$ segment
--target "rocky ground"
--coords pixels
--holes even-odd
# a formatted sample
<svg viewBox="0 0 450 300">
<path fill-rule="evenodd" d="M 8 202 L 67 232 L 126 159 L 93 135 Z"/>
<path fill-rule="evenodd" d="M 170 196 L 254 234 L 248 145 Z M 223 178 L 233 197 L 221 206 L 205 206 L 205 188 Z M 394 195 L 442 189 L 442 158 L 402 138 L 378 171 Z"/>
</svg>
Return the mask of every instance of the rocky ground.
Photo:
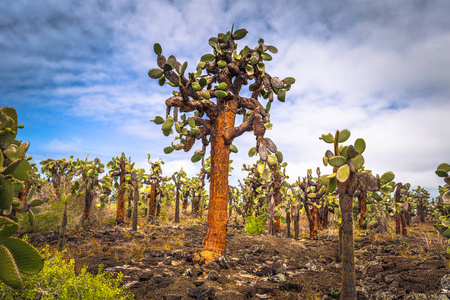
<svg viewBox="0 0 450 300">
<path fill-rule="evenodd" d="M 319 240 L 301 239 L 297 241 L 286 237 L 244 235 L 242 227 L 230 226 L 228 237 L 228 254 L 217 263 L 200 266 L 192 266 L 189 261 L 190 253 L 200 249 L 205 229 L 204 225 L 192 226 L 152 225 L 131 233 L 128 226 L 72 233 L 67 240 L 68 255 L 75 258 L 78 266 L 87 265 L 92 273 L 97 272 L 99 264 L 103 264 L 105 269 L 114 273 L 123 272 L 125 286 L 139 299 L 164 299 L 168 300 L 185 299 L 330 299 L 339 298 L 341 264 L 337 261 L 338 238 L 332 231 L 319 233 Z M 393 235 L 378 235 L 356 232 L 355 245 L 358 299 L 449 299 L 445 293 L 448 289 L 450 294 L 450 273 L 448 267 L 448 258 L 445 252 L 446 243 L 432 227 L 431 222 L 426 225 L 412 224 L 409 238 Z M 43 234 L 29 234 L 29 242 L 40 248 L 46 243 L 56 245 L 58 237 L 53 231 Z"/>
</svg>

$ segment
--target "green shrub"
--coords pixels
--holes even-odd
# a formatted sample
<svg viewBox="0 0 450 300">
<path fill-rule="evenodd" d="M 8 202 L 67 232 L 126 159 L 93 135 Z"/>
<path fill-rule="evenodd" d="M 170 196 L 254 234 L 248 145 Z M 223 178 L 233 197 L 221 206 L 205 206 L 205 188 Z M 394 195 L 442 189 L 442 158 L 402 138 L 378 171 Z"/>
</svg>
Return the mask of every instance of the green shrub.
<svg viewBox="0 0 450 300">
<path fill-rule="evenodd" d="M 266 234 L 266 228 L 265 230 L 264 224 L 267 219 L 268 218 L 264 215 L 260 215 L 256 217 L 252 215 L 250 215 L 246 217 L 245 230 L 245 234 L 252 235 Z"/>
<path fill-rule="evenodd" d="M 10 300 L 21 299 L 114 299 L 131 299 L 135 298 L 120 285 L 122 274 L 119 274 L 115 279 L 111 273 L 102 271 L 102 266 L 99 266 L 98 274 L 95 276 L 87 272 L 87 268 L 84 266 L 79 275 L 76 275 L 74 267 L 74 260 L 72 259 L 68 262 L 62 258 L 62 252 L 57 252 L 52 255 L 47 247 L 41 251 L 41 255 L 46 259 L 45 265 L 42 271 L 35 275 L 23 275 L 24 287 L 22 290 L 15 290 L 0 282 L 0 299 Z"/>
</svg>

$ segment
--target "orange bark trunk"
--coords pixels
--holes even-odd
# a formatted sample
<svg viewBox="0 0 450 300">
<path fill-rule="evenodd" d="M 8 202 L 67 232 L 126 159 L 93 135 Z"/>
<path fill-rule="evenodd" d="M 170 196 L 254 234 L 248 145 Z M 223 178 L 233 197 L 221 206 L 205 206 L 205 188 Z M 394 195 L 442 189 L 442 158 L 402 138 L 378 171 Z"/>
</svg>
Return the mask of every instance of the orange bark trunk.
<svg viewBox="0 0 450 300">
<path fill-rule="evenodd" d="M 150 196 L 148 204 L 149 210 L 148 219 L 151 223 L 154 220 L 156 207 L 156 179 L 152 179 L 151 183 L 151 187 Z"/>
<path fill-rule="evenodd" d="M 228 202 L 228 181 L 230 145 L 225 143 L 224 136 L 228 128 L 234 127 L 235 117 L 238 105 L 236 101 L 232 100 L 230 101 L 218 103 L 219 109 L 218 115 L 214 121 L 211 133 L 211 164 L 210 187 L 210 196 L 208 210 L 207 230 L 205 236 L 203 248 L 200 254 L 196 259 L 201 263 L 206 263 L 217 260 L 221 256 L 225 255 L 226 247 L 227 226 L 228 218 L 227 210 Z"/>
<path fill-rule="evenodd" d="M 125 202 L 124 198 L 125 190 L 124 188 L 120 190 L 119 189 L 118 194 L 117 212 L 116 215 L 116 224 L 120 224 L 124 222 L 124 212 Z M 119 182 L 119 187 L 122 187 L 123 184 L 125 184 L 125 161 L 121 157 L 120 164 L 120 170 L 121 170 Z"/>
</svg>

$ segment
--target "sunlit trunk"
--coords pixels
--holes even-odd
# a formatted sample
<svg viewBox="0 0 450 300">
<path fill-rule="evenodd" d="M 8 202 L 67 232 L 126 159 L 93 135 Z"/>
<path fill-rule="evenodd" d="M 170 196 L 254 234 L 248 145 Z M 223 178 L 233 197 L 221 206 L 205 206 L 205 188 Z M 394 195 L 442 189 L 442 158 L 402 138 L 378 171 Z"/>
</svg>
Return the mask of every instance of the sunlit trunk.
<svg viewBox="0 0 450 300">
<path fill-rule="evenodd" d="M 226 251 L 226 241 L 228 216 L 227 212 L 228 200 L 228 181 L 230 146 L 225 143 L 224 136 L 226 129 L 234 127 L 235 116 L 237 109 L 237 105 L 236 101 L 227 101 L 229 102 L 218 103 L 219 107 L 219 112 L 214 122 L 211 132 L 211 163 L 210 186 L 210 196 L 209 200 L 207 226 L 203 248 L 198 259 L 202 263 L 207 263 L 212 261 L 216 261 L 219 257 L 224 255 Z"/>
<path fill-rule="evenodd" d="M 120 224 L 124 222 L 124 212 L 125 202 L 124 198 L 125 190 L 124 186 L 125 182 L 125 162 L 123 158 L 121 158 L 120 163 L 120 169 L 119 186 L 117 205 L 116 220 L 116 224 Z"/>
<path fill-rule="evenodd" d="M 134 190 L 133 205 L 133 210 L 132 229 L 133 231 L 137 231 L 138 217 L 138 211 L 139 193 L 139 183 L 136 179 L 135 181 L 133 181 Z"/>
<path fill-rule="evenodd" d="M 350 300 L 356 299 L 356 279 L 355 266 L 354 251 L 353 228 L 353 224 L 352 207 L 353 201 L 352 197 L 343 192 L 339 192 L 339 199 L 342 216 L 342 242 L 341 246 L 342 252 L 342 274 L 341 295 L 341 299 Z M 339 187 L 339 191 L 347 189 L 345 185 L 343 188 Z"/>
<path fill-rule="evenodd" d="M 149 212 L 148 215 L 148 221 L 152 222 L 154 221 L 156 206 L 156 179 L 152 179 L 151 182 L 151 188 L 150 195 L 148 203 Z"/>
</svg>

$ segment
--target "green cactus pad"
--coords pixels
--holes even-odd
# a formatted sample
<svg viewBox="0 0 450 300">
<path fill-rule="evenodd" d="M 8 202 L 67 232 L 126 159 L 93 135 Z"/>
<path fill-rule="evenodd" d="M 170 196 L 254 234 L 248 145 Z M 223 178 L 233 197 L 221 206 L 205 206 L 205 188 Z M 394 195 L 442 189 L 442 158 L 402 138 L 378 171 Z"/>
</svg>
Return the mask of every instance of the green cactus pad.
<svg viewBox="0 0 450 300">
<path fill-rule="evenodd" d="M 438 170 L 446 172 L 450 172 L 450 165 L 447 163 L 443 163 L 441 164 L 437 167 L 437 171 Z"/>
<path fill-rule="evenodd" d="M 272 56 L 270 54 L 266 53 L 262 53 L 261 55 L 262 59 L 266 61 L 270 61 L 272 60 Z"/>
<path fill-rule="evenodd" d="M 35 274 L 39 272 L 43 268 L 44 264 L 44 260 L 36 249 L 31 245 L 26 242 L 14 237 L 11 237 L 4 240 L 0 241 L 0 246 L 6 247 L 12 254 L 15 262 L 19 271 L 25 274 Z"/>
<path fill-rule="evenodd" d="M 246 71 L 248 75 L 252 75 L 254 74 L 254 70 L 252 66 L 251 65 L 247 65 L 246 67 Z"/>
<path fill-rule="evenodd" d="M 348 165 L 349 164 L 345 164 L 341 166 L 340 166 L 336 174 L 336 179 L 340 182 L 346 182 L 350 175 L 350 169 Z"/>
<path fill-rule="evenodd" d="M 372 193 L 372 198 L 378 201 L 382 201 L 383 200 L 381 196 L 377 193 Z"/>
<path fill-rule="evenodd" d="M 211 62 L 215 59 L 215 55 L 213 54 L 206 54 L 201 57 L 201 62 L 205 62 L 206 63 Z"/>
<path fill-rule="evenodd" d="M 338 142 L 341 143 L 345 142 L 346 141 L 347 141 L 351 134 L 349 130 L 345 129 L 341 131 L 340 130 L 339 135 Z"/>
<path fill-rule="evenodd" d="M 257 166 L 257 171 L 261 174 L 263 173 L 265 169 L 265 165 L 266 165 L 264 161 L 260 162 L 259 162 Z"/>
<path fill-rule="evenodd" d="M 16 265 L 12 254 L 9 249 L 4 246 L 0 244 L 0 260 L 2 263 L 0 267 L 0 280 L 4 282 L 7 285 L 15 289 L 19 289 L 23 287 L 23 282 L 18 269 Z"/>
<path fill-rule="evenodd" d="M 277 156 L 278 163 L 282 163 L 283 161 L 283 156 L 282 152 L 278 151 L 275 153 L 276 158 Z"/>
<path fill-rule="evenodd" d="M 349 145 L 346 151 L 346 153 L 348 158 L 355 158 L 359 153 L 353 145 Z"/>
<path fill-rule="evenodd" d="M 448 175 L 448 173 L 441 170 L 436 170 L 435 173 L 437 176 L 442 177 L 447 177 Z"/>
<path fill-rule="evenodd" d="M 153 79 L 159 79 L 163 74 L 163 70 L 159 68 L 153 68 L 148 71 L 148 76 Z"/>
<path fill-rule="evenodd" d="M 339 167 L 345 164 L 346 162 L 346 158 L 342 156 L 334 156 L 330 158 L 328 162 L 331 166 L 335 167 Z"/>
<path fill-rule="evenodd" d="M 269 51 L 275 54 L 278 53 L 278 49 L 274 46 L 271 46 L 271 45 L 267 47 Z"/>
<path fill-rule="evenodd" d="M 231 146 L 229 147 L 231 152 L 236 153 L 238 153 L 238 149 L 235 145 L 231 144 L 233 145 L 229 145 Z"/>
<path fill-rule="evenodd" d="M 198 82 L 192 82 L 191 86 L 194 91 L 200 91 L 202 88 Z"/>
<path fill-rule="evenodd" d="M 328 188 L 328 192 L 331 193 L 335 191 L 337 184 L 337 182 L 336 177 L 334 177 L 329 179 Z"/>
<path fill-rule="evenodd" d="M 29 205 L 33 207 L 39 206 L 43 204 L 43 201 L 39 199 L 34 199 L 36 200 L 32 200 Z"/>
<path fill-rule="evenodd" d="M 270 156 L 269 154 L 267 161 L 270 166 L 274 166 L 278 161 L 277 157 L 275 155 L 271 154 Z"/>
<path fill-rule="evenodd" d="M 191 158 L 191 160 L 194 164 L 195 163 L 201 160 L 202 156 L 202 153 L 200 152 L 195 153 Z"/>
<path fill-rule="evenodd" d="M 215 90 L 217 91 L 214 91 L 215 96 L 219 98 L 223 98 L 227 97 L 227 93 L 225 91 L 219 90 Z"/>
<path fill-rule="evenodd" d="M 291 85 L 295 83 L 295 78 L 291 77 L 287 77 L 283 79 L 283 83 L 287 85 Z"/>
<path fill-rule="evenodd" d="M 0 217 L 0 241 L 5 239 L 9 237 L 13 234 L 16 233 L 19 228 L 19 225 L 15 222 L 5 217 L 1 216 Z"/>
<path fill-rule="evenodd" d="M 323 163 L 326 167 L 328 164 L 328 159 L 325 155 L 323 158 Z"/>
<path fill-rule="evenodd" d="M 159 43 L 155 43 L 154 46 L 154 51 L 156 55 L 161 55 L 162 51 L 162 48 L 160 44 Z"/>
<path fill-rule="evenodd" d="M 243 38 L 247 35 L 248 31 L 245 29 L 239 29 L 234 32 L 232 36 L 234 40 L 239 40 Z"/>
<path fill-rule="evenodd" d="M 334 143 L 334 138 L 332 134 L 330 133 L 326 134 L 327 135 L 323 134 L 322 134 L 321 138 L 327 143 Z"/>
<path fill-rule="evenodd" d="M 390 195 L 392 191 L 392 187 L 388 185 L 386 185 L 380 188 L 380 192 L 384 195 L 388 196 Z"/>
<path fill-rule="evenodd" d="M 30 170 L 31 172 L 32 170 L 32 168 L 30 164 L 27 160 L 23 159 L 22 159 L 12 174 L 15 178 L 21 180 L 25 180 Z"/>
<path fill-rule="evenodd" d="M 207 100 L 208 100 L 212 97 L 211 96 L 209 92 L 205 90 L 205 91 L 202 92 L 202 97 Z"/>
<path fill-rule="evenodd" d="M 156 124 L 159 125 L 164 123 L 164 118 L 163 118 L 160 116 L 156 116 L 154 120 L 150 120 L 152 121 Z"/>
<path fill-rule="evenodd" d="M 264 72 L 265 70 L 265 64 L 261 62 L 262 63 L 259 63 L 257 64 L 257 68 L 260 72 Z"/>
<path fill-rule="evenodd" d="M 256 153 L 256 147 L 253 147 L 249 149 L 248 154 L 249 157 L 253 157 Z"/>
<path fill-rule="evenodd" d="M 165 154 L 169 154 L 173 152 L 174 151 L 174 147 L 170 146 L 169 146 L 165 148 L 164 147 L 164 152 Z"/>
<path fill-rule="evenodd" d="M 224 82 L 222 82 L 218 85 L 218 89 L 221 90 L 226 90 L 226 89 L 228 85 Z"/>
<path fill-rule="evenodd" d="M 364 139 L 360 138 L 356 139 L 356 140 L 354 144 L 355 149 L 361 154 L 365 151 L 366 147 L 366 144 Z"/>
<path fill-rule="evenodd" d="M 364 164 L 364 157 L 362 155 L 358 155 L 353 159 L 353 163 L 356 170 L 362 169 L 361 168 Z"/>
<path fill-rule="evenodd" d="M 444 232 L 443 234 L 446 238 L 450 239 L 450 228 L 447 228 Z"/>
<path fill-rule="evenodd" d="M 395 174 L 394 173 L 389 171 L 390 172 L 386 172 L 381 176 L 379 181 L 382 183 L 387 183 L 391 181 L 395 178 Z"/>
<path fill-rule="evenodd" d="M 277 95 L 277 99 L 281 102 L 285 102 L 286 93 L 285 90 L 282 89 L 278 91 Z"/>
<path fill-rule="evenodd" d="M 0 209 L 5 210 L 10 208 L 12 204 L 13 200 L 14 192 L 12 183 L 8 180 L 2 175 L 0 173 Z"/>
<path fill-rule="evenodd" d="M 169 117 L 170 118 L 167 118 L 164 122 L 162 126 L 162 130 L 164 131 L 165 130 L 170 130 L 172 127 L 174 123 L 174 122 L 173 118 Z"/>
<path fill-rule="evenodd" d="M 339 151 L 340 155 L 346 158 L 348 158 L 347 154 L 348 146 L 343 146 L 341 145 L 339 149 Z"/>
</svg>

